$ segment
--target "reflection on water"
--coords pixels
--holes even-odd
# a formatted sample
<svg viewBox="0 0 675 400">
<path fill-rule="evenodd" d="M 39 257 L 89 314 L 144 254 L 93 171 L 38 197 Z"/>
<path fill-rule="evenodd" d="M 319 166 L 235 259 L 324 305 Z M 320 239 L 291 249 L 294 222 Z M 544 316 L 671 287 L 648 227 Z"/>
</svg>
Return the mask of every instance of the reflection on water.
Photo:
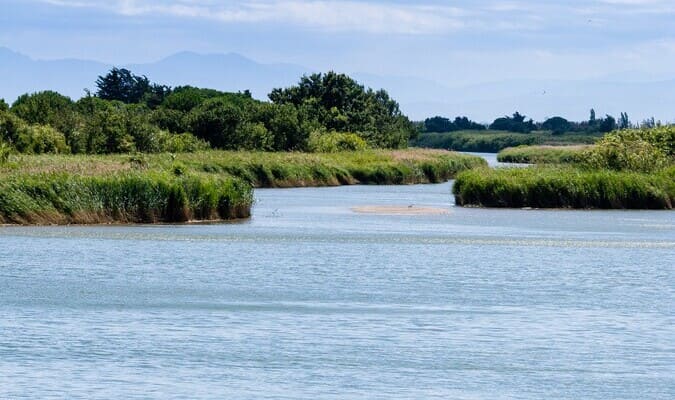
<svg viewBox="0 0 675 400">
<path fill-rule="evenodd" d="M 307 398 L 442 398 L 549 398 L 673 398 L 675 394 L 675 271 L 675 213 L 646 211 L 590 211 L 487 210 L 453 207 L 449 184 L 399 187 L 363 186 L 311 189 L 259 190 L 252 220 L 229 224 L 136 226 L 0 228 L 0 398 Z M 376 205 L 442 208 L 446 215 L 390 215 L 354 213 L 351 208 Z"/>
</svg>

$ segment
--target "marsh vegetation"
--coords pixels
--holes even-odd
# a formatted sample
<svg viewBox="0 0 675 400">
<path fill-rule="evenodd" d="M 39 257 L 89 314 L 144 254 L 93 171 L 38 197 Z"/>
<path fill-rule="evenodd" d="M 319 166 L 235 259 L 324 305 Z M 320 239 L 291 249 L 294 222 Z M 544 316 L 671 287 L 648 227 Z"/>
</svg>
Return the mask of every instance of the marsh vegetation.
<svg viewBox="0 0 675 400">
<path fill-rule="evenodd" d="M 539 160 L 547 163 L 568 165 L 539 165 L 524 169 L 484 169 L 465 172 L 458 176 L 453 189 L 457 204 L 492 207 L 586 208 L 625 208 L 672 209 L 675 204 L 675 126 L 615 131 L 606 135 L 592 147 L 559 150 L 547 148 L 519 148 L 511 150 L 505 154 L 514 154 L 517 160 Z"/>
</svg>

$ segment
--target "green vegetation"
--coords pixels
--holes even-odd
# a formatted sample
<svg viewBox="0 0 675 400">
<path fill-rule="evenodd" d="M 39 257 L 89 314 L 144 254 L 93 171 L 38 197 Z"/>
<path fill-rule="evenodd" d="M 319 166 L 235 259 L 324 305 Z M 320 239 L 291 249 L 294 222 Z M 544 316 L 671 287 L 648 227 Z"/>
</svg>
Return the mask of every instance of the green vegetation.
<svg viewBox="0 0 675 400">
<path fill-rule="evenodd" d="M 616 131 L 606 135 L 593 147 L 584 153 L 582 163 L 589 168 L 625 171 L 655 172 L 675 163 L 675 126 L 667 126 L 645 129 Z"/>
<path fill-rule="evenodd" d="M 568 145 L 560 146 L 542 145 L 540 146 L 525 146 L 511 147 L 500 151 L 497 156 L 497 161 L 508 163 L 548 164 L 571 164 L 581 162 L 585 151 L 592 147 L 588 145 Z"/>
<path fill-rule="evenodd" d="M 447 118 L 437 116 L 418 123 L 421 134 L 410 142 L 413 146 L 448 149 L 462 151 L 485 152 L 498 152 L 506 148 L 519 146 L 592 144 L 600 138 L 602 134 L 611 132 L 618 128 L 627 129 L 632 126 L 626 113 L 621 113 L 621 117 L 618 122 L 614 117 L 608 115 L 604 118 L 596 118 L 595 111 L 591 109 L 589 120 L 581 122 L 574 122 L 558 116 L 549 118 L 542 122 L 536 122 L 515 111 L 514 115 L 497 118 L 490 125 L 483 125 L 472 121 L 465 117 L 458 117 L 453 121 Z M 653 120 L 642 121 L 642 127 L 651 128 L 661 125 Z"/>
<path fill-rule="evenodd" d="M 249 216 L 252 199 L 252 187 L 279 187 L 324 186 L 347 184 L 402 184 L 442 182 L 467 169 L 487 165 L 481 158 L 437 150 L 371 150 L 330 153 L 210 151 L 177 154 L 115 155 L 39 155 L 7 154 L 0 164 L 0 223 L 45 224 L 132 222 L 178 222 L 182 221 L 239 218 Z"/>
<path fill-rule="evenodd" d="M 612 208 L 643 209 L 672 209 L 675 202 L 675 168 L 672 167 L 657 174 L 648 174 L 602 170 L 592 171 L 573 168 L 539 166 L 530 168 L 516 169 L 482 169 L 463 172 L 457 177 L 453 190 L 457 204 L 464 206 L 504 207 L 519 208 L 523 207 L 546 208 L 595 208 L 608 209 Z"/>
<path fill-rule="evenodd" d="M 399 105 L 383 90 L 375 91 L 365 88 L 346 75 L 330 72 L 325 74 L 314 74 L 302 77 L 298 85 L 284 89 L 274 89 L 269 96 L 273 103 L 279 105 L 290 105 L 299 109 L 302 114 L 307 116 L 324 130 L 339 132 L 353 132 L 359 135 L 373 148 L 407 148 L 408 141 L 417 133 L 413 124 L 400 110 Z"/>
<path fill-rule="evenodd" d="M 472 121 L 465 116 L 461 117 L 456 117 L 453 122 L 447 118 L 436 116 L 437 117 L 427 118 L 421 125 L 422 132 L 427 133 L 444 133 L 465 130 L 475 130 L 482 131 L 486 130 L 486 126 Z"/>
<path fill-rule="evenodd" d="M 319 133 L 317 132 L 310 135 L 308 147 L 311 152 L 324 153 L 332 153 L 348 151 L 358 151 L 368 149 L 368 143 L 357 135 L 350 133 Z"/>
<path fill-rule="evenodd" d="M 598 136 L 572 134 L 556 136 L 547 131 L 538 131 L 530 133 L 511 133 L 500 131 L 477 131 L 461 131 L 446 133 L 424 133 L 419 135 L 417 139 L 411 141 L 411 145 L 418 147 L 475 152 L 491 152 L 495 153 L 506 148 L 527 145 L 585 144 L 591 144 L 598 140 Z"/>
<path fill-rule="evenodd" d="M 467 171 L 458 176 L 453 189 L 457 204 L 493 207 L 589 208 L 625 208 L 672 209 L 675 204 L 675 125 L 648 129 L 615 131 L 607 135 L 595 145 L 585 150 L 572 152 L 573 166 L 538 166 L 521 169 L 487 169 Z M 564 153 L 557 154 L 551 149 L 543 156 L 550 160 L 558 156 L 564 158 Z M 524 149 L 511 150 L 534 154 L 542 154 L 541 149 Z"/>
<path fill-rule="evenodd" d="M 78 154 L 153 153 L 212 149 L 267 151 L 296 151 L 323 150 L 309 139 L 326 135 L 324 143 L 335 142 L 337 150 L 354 147 L 361 148 L 364 141 L 369 148 L 404 148 L 417 132 L 411 121 L 401 113 L 398 104 L 383 90 L 366 89 L 348 76 L 332 72 L 302 77 L 297 86 L 271 91 L 268 102 L 253 99 L 250 92 L 232 93 L 187 86 L 173 88 L 153 83 L 146 76 L 138 76 L 125 69 L 113 68 L 107 75 L 99 77 L 96 83 L 98 90 L 76 101 L 53 91 L 46 91 L 22 95 L 9 107 L 3 102 L 0 106 L 0 140 L 17 152 L 31 154 Z M 334 132 L 349 132 L 355 137 L 335 139 Z"/>
<path fill-rule="evenodd" d="M 163 173 L 136 171 L 97 176 L 56 173 L 30 174 L 15 174 L 4 176 L 0 182 L 0 223 L 23 224 L 57 224 L 122 222 L 129 223 L 183 222 L 191 220 L 216 220 L 249 217 L 252 200 L 252 192 L 249 186 L 237 179 L 195 175 L 189 176 L 179 176 Z"/>
</svg>

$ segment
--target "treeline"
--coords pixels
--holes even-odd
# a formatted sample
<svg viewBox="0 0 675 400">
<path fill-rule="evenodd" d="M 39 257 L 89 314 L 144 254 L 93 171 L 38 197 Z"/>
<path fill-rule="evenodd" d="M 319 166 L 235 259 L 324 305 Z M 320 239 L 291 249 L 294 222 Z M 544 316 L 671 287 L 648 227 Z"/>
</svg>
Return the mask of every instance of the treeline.
<svg viewBox="0 0 675 400">
<path fill-rule="evenodd" d="M 328 146 L 330 150 L 348 150 L 352 148 L 404 148 L 416 133 L 415 126 L 400 110 L 397 102 L 390 98 L 386 91 L 367 89 L 346 75 L 333 72 L 303 76 L 297 85 L 283 89 L 274 89 L 269 96 L 270 102 L 253 99 L 250 92 L 229 93 L 216 90 L 184 86 L 173 88 L 151 82 L 147 77 L 135 75 L 130 70 L 114 68 L 107 75 L 99 77 L 96 83 L 97 90 L 76 101 L 51 90 L 22 95 L 10 106 L 0 99 L 0 152 L 15 151 L 23 153 L 81 153 L 94 154 L 140 152 L 188 152 L 211 148 L 237 150 L 286 151 L 323 151 L 322 146 Z"/>
<path fill-rule="evenodd" d="M 635 125 L 630 121 L 627 113 L 621 113 L 618 120 L 609 114 L 604 117 L 597 118 L 595 110 L 591 108 L 589 120 L 580 122 L 571 121 L 559 116 L 551 117 L 542 122 L 536 122 L 517 112 L 510 116 L 499 117 L 490 124 L 481 124 L 470 120 L 466 117 L 456 117 L 453 121 L 448 118 L 438 116 L 426 119 L 420 126 L 423 133 L 444 133 L 465 130 L 483 131 L 488 129 L 495 131 L 504 131 L 518 133 L 530 133 L 534 131 L 548 131 L 555 135 L 561 135 L 566 133 L 585 134 L 603 134 L 619 129 L 625 129 L 638 126 L 650 128 L 661 124 L 652 119 L 643 121 L 640 125 Z"/>
</svg>

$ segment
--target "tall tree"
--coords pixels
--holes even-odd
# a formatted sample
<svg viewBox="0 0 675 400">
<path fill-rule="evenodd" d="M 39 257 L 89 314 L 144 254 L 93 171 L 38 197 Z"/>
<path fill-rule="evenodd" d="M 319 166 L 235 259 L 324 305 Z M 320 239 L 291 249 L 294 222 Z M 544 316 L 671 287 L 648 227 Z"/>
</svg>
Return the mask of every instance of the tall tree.
<svg viewBox="0 0 675 400">
<path fill-rule="evenodd" d="M 275 104 L 291 104 L 306 112 L 328 131 L 355 132 L 375 147 L 405 147 L 409 139 L 416 134 L 416 129 L 410 120 L 400 111 L 399 104 L 391 98 L 386 91 L 367 89 L 345 74 L 339 74 L 331 71 L 325 74 L 314 74 L 302 77 L 298 85 L 284 89 L 274 89 L 268 96 Z"/>
<path fill-rule="evenodd" d="M 629 120 L 628 114 L 624 112 L 620 113 L 619 129 L 627 129 L 631 127 L 631 124 Z"/>
<path fill-rule="evenodd" d="M 96 82 L 97 90 L 96 96 L 105 100 L 117 100 L 126 103 L 137 103 L 144 99 L 147 94 L 152 92 L 152 88 L 148 78 L 144 76 L 139 76 L 135 75 L 125 68 L 120 69 L 115 67 L 109 73 L 104 76 L 99 76 Z"/>
<path fill-rule="evenodd" d="M 557 135 L 562 134 L 571 130 L 571 125 L 567 119 L 557 116 L 548 119 L 542 123 L 542 128 L 545 130 L 551 130 L 552 134 Z"/>
</svg>

